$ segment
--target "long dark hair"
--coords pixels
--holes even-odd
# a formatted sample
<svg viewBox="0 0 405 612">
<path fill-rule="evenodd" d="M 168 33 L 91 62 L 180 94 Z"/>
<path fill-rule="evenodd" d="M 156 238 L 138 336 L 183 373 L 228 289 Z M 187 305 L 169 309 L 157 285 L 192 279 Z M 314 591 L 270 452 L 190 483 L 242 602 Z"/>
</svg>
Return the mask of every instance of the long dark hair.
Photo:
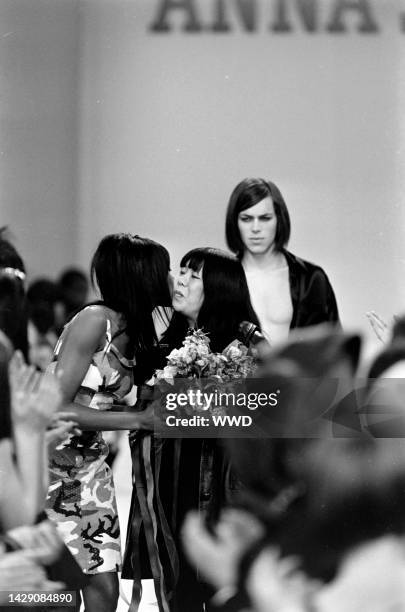
<svg viewBox="0 0 405 612">
<path fill-rule="evenodd" d="M 240 323 L 245 320 L 260 325 L 251 303 L 245 274 L 241 263 L 234 255 L 215 248 L 204 247 L 194 249 L 185 254 L 180 263 L 181 267 L 186 266 L 196 271 L 202 270 L 202 276 L 204 291 L 204 300 L 198 315 L 197 325 L 210 335 L 210 348 L 215 352 L 223 350 L 232 340 L 238 337 L 238 328 Z M 180 313 L 175 312 L 164 338 L 171 347 L 180 345 L 187 332 L 188 326 L 186 318 Z"/>
<path fill-rule="evenodd" d="M 93 257 L 91 265 L 91 276 L 93 284 L 97 283 L 104 304 L 124 316 L 126 324 L 125 330 L 134 351 L 147 349 L 153 346 L 157 340 L 152 318 L 152 312 L 156 306 L 168 306 L 170 302 L 170 295 L 168 283 L 168 275 L 170 267 L 170 258 L 168 252 L 162 245 L 149 239 L 123 233 L 106 235 L 101 241 Z"/>
<path fill-rule="evenodd" d="M 11 341 L 15 349 L 21 350 L 26 358 L 28 353 L 27 326 L 27 314 L 25 290 L 24 282 L 26 274 L 25 266 L 21 257 L 11 243 L 4 236 L 7 228 L 0 228 L 0 328 Z"/>
</svg>

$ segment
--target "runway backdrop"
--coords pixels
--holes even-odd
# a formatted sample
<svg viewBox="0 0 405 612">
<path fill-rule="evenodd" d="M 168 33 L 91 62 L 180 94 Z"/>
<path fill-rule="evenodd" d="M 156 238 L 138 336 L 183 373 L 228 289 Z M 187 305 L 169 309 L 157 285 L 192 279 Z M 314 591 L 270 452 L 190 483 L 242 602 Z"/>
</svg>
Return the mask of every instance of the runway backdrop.
<svg viewBox="0 0 405 612">
<path fill-rule="evenodd" d="M 405 192 L 405 2 L 390 0 L 359 1 L 329 0 L 0 0 L 0 140 L 0 224 L 9 224 L 33 278 L 43 273 L 53 275 L 71 262 L 86 267 L 99 239 L 108 232 L 127 231 L 152 237 L 168 246 L 175 269 L 180 256 L 189 248 L 203 245 L 224 246 L 224 217 L 227 200 L 236 182 L 247 176 L 269 177 L 281 187 L 292 216 L 291 251 L 325 266 L 335 288 L 344 325 L 367 330 L 364 312 L 372 307 L 387 317 L 405 308 L 404 196 Z"/>
</svg>

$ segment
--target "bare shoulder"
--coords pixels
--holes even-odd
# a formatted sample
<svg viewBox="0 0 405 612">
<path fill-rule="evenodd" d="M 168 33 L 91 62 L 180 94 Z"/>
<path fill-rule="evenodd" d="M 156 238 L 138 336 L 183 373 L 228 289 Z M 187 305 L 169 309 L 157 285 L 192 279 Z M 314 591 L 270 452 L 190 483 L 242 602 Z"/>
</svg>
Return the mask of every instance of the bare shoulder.
<svg viewBox="0 0 405 612">
<path fill-rule="evenodd" d="M 77 340 L 81 345 L 86 344 L 93 344 L 105 335 L 107 324 L 107 316 L 104 308 L 100 305 L 92 305 L 85 308 L 76 315 L 69 325 L 69 329 L 68 338 Z"/>
</svg>

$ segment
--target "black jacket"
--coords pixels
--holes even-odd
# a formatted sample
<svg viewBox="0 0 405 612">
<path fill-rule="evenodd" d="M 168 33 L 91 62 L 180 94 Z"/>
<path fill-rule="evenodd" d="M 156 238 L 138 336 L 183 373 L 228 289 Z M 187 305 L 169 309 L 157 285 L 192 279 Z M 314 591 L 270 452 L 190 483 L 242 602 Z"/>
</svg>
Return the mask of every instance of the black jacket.
<svg viewBox="0 0 405 612">
<path fill-rule="evenodd" d="M 327 322 L 338 323 L 339 319 L 338 309 L 334 292 L 327 276 L 322 268 L 307 261 L 301 259 L 286 250 L 283 252 L 286 258 L 289 269 L 290 286 L 293 309 L 293 314 L 290 329 L 294 328 L 305 327 Z"/>
</svg>

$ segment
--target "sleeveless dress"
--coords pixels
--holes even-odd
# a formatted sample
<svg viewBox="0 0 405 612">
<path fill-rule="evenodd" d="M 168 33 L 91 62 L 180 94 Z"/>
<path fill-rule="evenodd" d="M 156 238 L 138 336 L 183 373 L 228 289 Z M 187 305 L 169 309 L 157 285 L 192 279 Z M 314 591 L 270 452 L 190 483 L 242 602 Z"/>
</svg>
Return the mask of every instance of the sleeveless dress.
<svg viewBox="0 0 405 612">
<path fill-rule="evenodd" d="M 46 504 L 47 513 L 50 519 L 57 523 L 59 532 L 65 543 L 84 572 L 90 574 L 120 570 L 121 562 L 120 532 L 112 473 L 105 461 L 108 454 L 108 447 L 100 431 L 85 431 L 79 436 L 71 435 L 59 445 L 49 451 L 49 477 L 50 483 Z M 120 400 L 131 390 L 133 383 L 133 368 L 136 360 L 127 360 L 112 343 L 110 312 L 106 307 L 106 333 L 103 347 L 95 352 L 88 370 L 75 397 L 74 402 L 97 410 L 108 410 L 114 402 Z M 47 369 L 54 371 L 60 350 L 66 337 L 67 328 L 74 322 L 76 316 L 64 329 L 55 349 L 54 361 Z"/>
</svg>

